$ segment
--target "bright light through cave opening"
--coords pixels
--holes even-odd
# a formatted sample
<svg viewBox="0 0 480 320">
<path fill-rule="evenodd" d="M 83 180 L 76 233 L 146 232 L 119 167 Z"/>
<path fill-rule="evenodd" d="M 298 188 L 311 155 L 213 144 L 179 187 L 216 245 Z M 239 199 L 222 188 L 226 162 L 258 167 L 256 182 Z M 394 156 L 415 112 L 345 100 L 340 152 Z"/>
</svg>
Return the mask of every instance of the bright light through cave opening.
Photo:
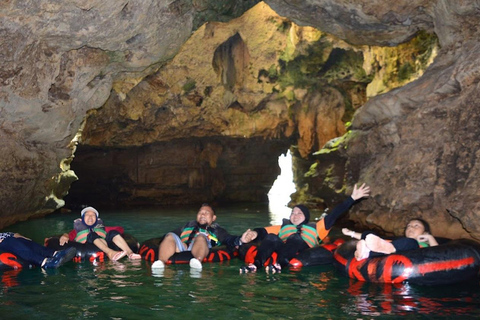
<svg viewBox="0 0 480 320">
<path fill-rule="evenodd" d="M 293 181 L 292 158 L 291 154 L 289 151 L 284 155 L 280 155 L 278 161 L 281 171 L 280 175 L 278 176 L 268 194 L 269 201 L 270 223 L 274 225 L 281 224 L 282 219 L 289 217 L 291 210 L 292 209 L 287 206 L 290 200 L 290 195 L 296 191 Z"/>
</svg>

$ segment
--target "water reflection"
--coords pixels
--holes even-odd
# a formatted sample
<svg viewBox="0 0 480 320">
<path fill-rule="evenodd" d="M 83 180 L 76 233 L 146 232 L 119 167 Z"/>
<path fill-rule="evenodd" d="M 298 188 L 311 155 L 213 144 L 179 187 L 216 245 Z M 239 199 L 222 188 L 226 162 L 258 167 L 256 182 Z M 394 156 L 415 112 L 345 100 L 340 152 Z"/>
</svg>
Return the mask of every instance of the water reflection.
<svg viewBox="0 0 480 320">
<path fill-rule="evenodd" d="M 202 278 L 202 271 L 197 269 L 191 268 L 190 271 L 190 277 L 193 278 Z"/>
<path fill-rule="evenodd" d="M 14 270 L 9 270 L 3 271 L 1 278 L 1 281 L 5 290 L 8 288 L 18 286 L 19 284 L 17 277 L 21 270 L 22 269 L 12 269 Z"/>
<path fill-rule="evenodd" d="M 479 319 L 480 313 L 476 306 L 480 303 L 480 285 L 476 283 L 437 287 L 425 287 L 405 285 L 381 285 L 350 280 L 338 274 L 332 266 L 307 267 L 298 272 L 286 270 L 279 274 L 269 275 L 262 270 L 255 274 L 238 274 L 239 268 L 243 263 L 237 259 L 222 263 L 205 263 L 201 274 L 192 274 L 188 265 L 167 265 L 161 277 L 151 273 L 151 262 L 124 259 L 118 262 L 104 261 L 69 263 L 56 270 L 43 270 L 39 268 L 1 272 L 0 313 L 2 319 L 111 319 L 183 319 L 187 317 L 215 319 L 231 318 L 236 319 L 369 319 L 425 318 L 446 319 L 457 317 Z M 191 210 L 186 210 L 182 216 L 167 209 L 159 214 L 157 208 L 151 212 L 114 212 L 108 220 L 126 227 L 135 235 L 142 234 L 142 240 L 154 237 L 182 224 L 191 217 Z M 239 232 L 252 225 L 264 225 L 267 221 L 266 215 L 252 214 L 236 207 L 232 209 L 222 208 L 222 223 L 235 232 Z M 48 227 L 56 220 L 72 221 L 72 215 L 53 215 L 48 217 L 22 223 L 12 227 L 24 234 L 30 234 L 24 230 L 41 226 L 40 239 L 53 233 Z M 330 235 L 333 239 L 342 233 L 338 230 L 333 230 Z"/>
<path fill-rule="evenodd" d="M 413 313 L 428 314 L 441 314 L 444 316 L 455 316 L 472 314 L 477 308 L 471 296 L 463 297 L 452 297 L 449 293 L 454 291 L 455 286 L 440 287 L 433 287 L 412 286 L 407 283 L 403 284 L 379 284 L 360 282 L 352 279 L 349 284 L 348 292 L 354 299 L 354 304 L 356 311 L 363 315 L 367 315 L 372 316 L 382 314 L 392 314 L 405 316 Z"/>
</svg>

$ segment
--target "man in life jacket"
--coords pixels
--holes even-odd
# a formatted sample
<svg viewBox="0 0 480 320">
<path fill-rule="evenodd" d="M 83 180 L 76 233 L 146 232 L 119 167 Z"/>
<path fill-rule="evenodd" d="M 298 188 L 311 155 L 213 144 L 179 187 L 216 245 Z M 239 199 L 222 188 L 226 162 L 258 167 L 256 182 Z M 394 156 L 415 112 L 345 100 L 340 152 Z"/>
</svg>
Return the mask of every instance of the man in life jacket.
<svg viewBox="0 0 480 320">
<path fill-rule="evenodd" d="M 218 225 L 215 221 L 217 217 L 213 208 L 209 204 L 203 203 L 198 212 L 196 220 L 189 221 L 184 226 L 166 234 L 159 247 L 159 259 L 152 264 L 152 270 L 162 270 L 172 255 L 179 252 L 190 251 L 193 257 L 189 262 L 190 267 L 197 270 L 202 270 L 202 262 L 209 252 L 210 248 L 221 245 L 226 245 L 230 247 L 240 246 L 243 243 L 247 243 L 254 239 L 257 235 L 256 231 L 247 230 L 241 237 L 231 235 L 223 228 Z"/>
<path fill-rule="evenodd" d="M 71 240 L 81 243 L 92 243 L 107 255 L 111 260 L 116 261 L 126 256 L 130 259 L 141 259 L 140 255 L 133 252 L 118 230 L 114 230 L 106 231 L 103 221 L 98 217 L 99 215 L 98 211 L 92 207 L 86 207 L 81 212 L 81 218 L 74 220 L 74 230 L 69 234 L 66 233 L 61 236 L 59 242 L 62 246 L 70 240 Z M 123 251 L 117 251 L 110 248 L 114 244 Z"/>
<path fill-rule="evenodd" d="M 281 268 L 289 265 L 289 261 L 299 253 L 307 249 L 319 246 L 321 242 L 328 234 L 337 219 L 353 205 L 359 199 L 369 196 L 370 188 L 364 184 L 359 187 L 355 185 L 351 196 L 347 198 L 344 202 L 337 206 L 327 215 L 322 219 L 317 222 L 310 223 L 310 213 L 308 208 L 304 205 L 300 204 L 295 206 L 292 211 L 289 219 L 283 219 L 282 225 L 266 227 L 264 233 L 258 235 L 258 239 L 262 240 L 257 252 L 254 263 L 251 263 L 247 266 L 240 268 L 240 273 L 256 272 L 256 270 L 264 265 L 275 251 L 277 254 L 277 258 L 265 268 L 267 272 L 280 272 Z M 262 234 L 267 234 L 264 239 Z"/>
</svg>

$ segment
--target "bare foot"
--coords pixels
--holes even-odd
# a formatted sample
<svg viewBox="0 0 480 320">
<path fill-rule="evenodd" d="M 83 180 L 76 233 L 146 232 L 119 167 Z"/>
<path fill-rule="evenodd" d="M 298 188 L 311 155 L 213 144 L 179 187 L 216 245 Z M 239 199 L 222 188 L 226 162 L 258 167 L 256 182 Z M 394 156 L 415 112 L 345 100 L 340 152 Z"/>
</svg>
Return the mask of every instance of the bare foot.
<svg viewBox="0 0 480 320">
<path fill-rule="evenodd" d="M 138 260 L 142 259 L 141 255 L 139 254 L 133 253 L 133 252 L 127 255 L 130 260 Z"/>
<path fill-rule="evenodd" d="M 109 256 L 110 260 L 115 261 L 119 260 L 124 257 L 125 257 L 127 253 L 124 251 L 114 251 L 114 254 L 111 256 Z"/>
<path fill-rule="evenodd" d="M 357 244 L 355 253 L 354 254 L 356 260 L 359 261 L 368 258 L 369 256 L 370 251 L 366 244 L 365 240 L 359 240 Z"/>
<path fill-rule="evenodd" d="M 368 234 L 365 239 L 366 244 L 368 248 L 372 251 L 381 253 L 386 254 L 390 254 L 395 252 L 396 250 L 392 243 L 385 240 L 373 234 Z"/>
</svg>

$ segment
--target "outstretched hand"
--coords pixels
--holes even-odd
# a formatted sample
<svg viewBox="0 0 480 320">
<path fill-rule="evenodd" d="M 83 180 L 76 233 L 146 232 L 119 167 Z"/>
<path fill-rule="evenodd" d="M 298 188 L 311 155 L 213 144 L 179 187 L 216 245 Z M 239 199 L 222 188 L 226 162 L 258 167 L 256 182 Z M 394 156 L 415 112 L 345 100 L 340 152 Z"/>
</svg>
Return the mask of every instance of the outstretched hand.
<svg viewBox="0 0 480 320">
<path fill-rule="evenodd" d="M 19 233 L 14 233 L 14 237 L 17 238 L 21 238 L 32 241 L 31 239 L 24 236 Z"/>
<path fill-rule="evenodd" d="M 241 238 L 242 243 L 248 243 L 255 239 L 258 235 L 258 233 L 257 232 L 250 229 L 248 229 L 248 230 L 244 232 Z"/>
<path fill-rule="evenodd" d="M 358 188 L 357 189 L 357 184 L 354 185 L 354 188 L 351 197 L 355 200 L 357 200 L 364 197 L 368 197 L 370 192 L 370 187 L 364 183 Z"/>
<path fill-rule="evenodd" d="M 356 239 L 361 240 L 361 238 L 362 234 L 354 231 L 347 228 L 343 228 L 342 231 L 343 234 L 347 236 L 349 236 Z"/>
<path fill-rule="evenodd" d="M 68 234 L 63 234 L 59 239 L 59 244 L 62 246 L 69 242 L 69 238 Z"/>
</svg>

